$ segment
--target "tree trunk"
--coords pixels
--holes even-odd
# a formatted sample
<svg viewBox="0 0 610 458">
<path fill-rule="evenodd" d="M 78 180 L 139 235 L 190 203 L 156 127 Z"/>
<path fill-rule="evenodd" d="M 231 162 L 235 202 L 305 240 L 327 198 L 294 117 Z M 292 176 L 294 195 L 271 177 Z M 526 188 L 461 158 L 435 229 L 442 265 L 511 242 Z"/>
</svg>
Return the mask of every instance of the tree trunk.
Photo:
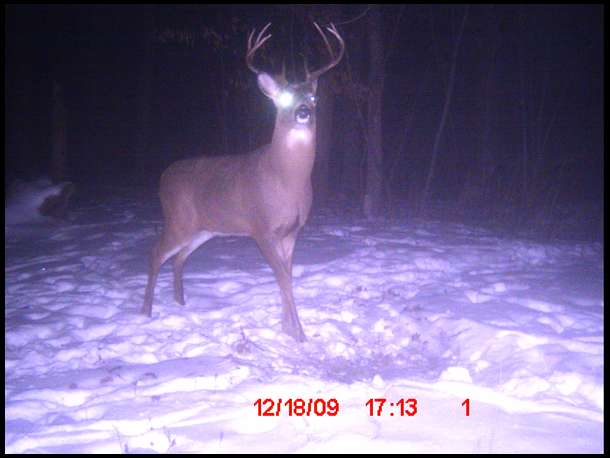
<svg viewBox="0 0 610 458">
<path fill-rule="evenodd" d="M 453 53 L 446 96 L 442 114 L 434 141 L 431 159 L 417 214 L 420 213 L 426 206 L 432 180 L 435 170 L 440 142 L 449 111 L 453 91 L 457 58 L 463 32 L 468 14 L 468 6 L 467 6 L 459 29 Z"/>
<path fill-rule="evenodd" d="M 337 181 L 333 187 L 338 193 L 339 202 L 352 204 L 359 201 L 363 191 L 362 180 L 362 161 L 365 155 L 364 148 L 365 144 L 361 122 L 357 116 L 358 106 L 356 101 L 346 97 L 336 101 L 338 113 L 354 113 L 353 116 L 344 116 L 340 123 L 336 123 L 334 130 L 336 139 L 334 143 L 336 150 L 333 155 L 332 160 Z"/>
<path fill-rule="evenodd" d="M 134 151 L 137 163 L 141 171 L 148 171 L 150 158 L 157 155 L 152 155 L 149 150 L 152 130 L 151 122 L 152 100 L 152 91 L 154 72 L 154 42 L 155 27 L 154 20 L 154 16 L 150 6 L 143 7 L 142 14 L 144 18 L 143 25 L 142 36 L 139 71 L 136 90 L 137 94 L 136 99 L 137 120 L 134 147 Z"/>
<path fill-rule="evenodd" d="M 367 20 L 369 44 L 369 88 L 367 122 L 367 157 L 366 180 L 366 190 L 364 198 L 363 209 L 365 217 L 369 219 L 379 215 L 381 210 L 382 186 L 383 177 L 382 172 L 383 157 L 382 140 L 382 102 L 385 72 L 384 68 L 382 26 L 382 18 L 379 6 L 370 5 L 371 9 Z"/>
<path fill-rule="evenodd" d="M 61 88 L 58 82 L 53 82 L 53 100 L 52 123 L 52 130 L 53 134 L 52 139 L 51 177 L 54 182 L 60 182 L 64 180 L 66 175 L 66 111 Z"/>
<path fill-rule="evenodd" d="M 227 154 L 229 151 L 229 135 L 228 124 L 227 99 L 228 93 L 226 77 L 224 51 L 222 43 L 219 50 L 219 82 L 220 90 L 219 88 L 220 95 L 217 99 L 219 103 L 219 118 L 221 126 L 221 136 L 222 154 Z"/>
<path fill-rule="evenodd" d="M 316 204 L 324 206 L 327 202 L 329 195 L 329 162 L 331 151 L 333 136 L 334 95 L 330 89 L 330 82 L 328 78 L 320 80 L 318 86 L 318 99 L 320 100 L 317 111 L 317 138 L 316 155 L 313 174 L 314 197 Z"/>
</svg>

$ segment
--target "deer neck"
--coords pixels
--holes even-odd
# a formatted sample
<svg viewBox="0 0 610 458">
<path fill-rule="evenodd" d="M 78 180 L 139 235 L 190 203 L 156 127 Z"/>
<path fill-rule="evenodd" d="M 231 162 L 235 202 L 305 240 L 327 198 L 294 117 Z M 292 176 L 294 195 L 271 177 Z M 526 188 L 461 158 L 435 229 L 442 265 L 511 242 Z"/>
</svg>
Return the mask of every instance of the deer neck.
<svg viewBox="0 0 610 458">
<path fill-rule="evenodd" d="M 310 184 L 310 178 L 315 158 L 316 142 L 316 131 L 315 120 L 310 123 L 305 125 L 294 125 L 294 122 L 287 125 L 277 122 L 274 131 L 271 143 L 267 151 L 267 155 L 272 165 L 274 172 L 281 176 L 283 182 L 288 186 L 304 187 Z"/>
</svg>

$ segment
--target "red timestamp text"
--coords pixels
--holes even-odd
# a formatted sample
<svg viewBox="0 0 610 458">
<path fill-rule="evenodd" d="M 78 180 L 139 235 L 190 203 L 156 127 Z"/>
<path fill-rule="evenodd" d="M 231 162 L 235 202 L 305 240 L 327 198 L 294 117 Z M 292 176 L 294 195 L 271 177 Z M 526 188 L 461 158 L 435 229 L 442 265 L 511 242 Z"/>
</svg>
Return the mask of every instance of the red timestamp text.
<svg viewBox="0 0 610 458">
<path fill-rule="evenodd" d="M 282 414 L 290 416 L 336 416 L 339 411 L 339 404 L 337 400 L 333 398 L 327 400 L 319 398 L 317 399 L 304 399 L 300 398 L 283 400 L 282 398 L 274 399 L 269 398 L 263 399 L 258 398 L 253 404 L 257 409 L 258 416 L 278 416 Z"/>
</svg>

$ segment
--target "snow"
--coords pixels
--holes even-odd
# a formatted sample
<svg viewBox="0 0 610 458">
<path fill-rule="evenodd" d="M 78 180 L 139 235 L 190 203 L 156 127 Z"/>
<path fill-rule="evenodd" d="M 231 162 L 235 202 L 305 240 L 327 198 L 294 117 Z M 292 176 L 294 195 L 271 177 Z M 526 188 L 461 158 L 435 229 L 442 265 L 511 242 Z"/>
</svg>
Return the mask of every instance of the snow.
<svg viewBox="0 0 610 458">
<path fill-rule="evenodd" d="M 490 452 L 553 453 L 603 452 L 603 244 L 590 242 L 536 241 L 501 235 L 475 227 L 420 220 L 403 223 L 342 221 L 325 214 L 313 216 L 297 242 L 294 270 L 295 300 L 308 341 L 300 345 L 281 331 L 281 307 L 278 286 L 252 240 L 238 237 L 214 238 L 191 256 L 184 267 L 186 307 L 173 302 L 171 262 L 161 269 L 151 319 L 139 313 L 145 287 L 148 255 L 160 225 L 159 206 L 127 198 L 78 205 L 68 222 L 27 225 L 5 233 L 5 451 L 10 453 L 167 452 L 334 452 L 353 453 Z M 415 415 L 401 414 L 400 399 L 408 411 L 409 399 L 417 401 Z M 274 415 L 260 416 L 255 402 L 260 405 Z M 329 416 L 334 399 L 340 409 Z"/>
</svg>

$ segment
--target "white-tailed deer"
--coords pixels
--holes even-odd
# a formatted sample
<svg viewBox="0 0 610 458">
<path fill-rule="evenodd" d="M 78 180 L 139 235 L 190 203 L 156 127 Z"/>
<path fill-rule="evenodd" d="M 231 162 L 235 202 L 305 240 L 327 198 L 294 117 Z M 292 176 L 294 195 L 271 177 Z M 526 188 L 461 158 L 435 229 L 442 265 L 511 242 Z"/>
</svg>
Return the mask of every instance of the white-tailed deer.
<svg viewBox="0 0 610 458">
<path fill-rule="evenodd" d="M 283 305 L 282 330 L 300 342 L 306 339 L 298 317 L 292 290 L 292 264 L 295 242 L 299 231 L 308 217 L 312 200 L 311 175 L 316 151 L 315 93 L 319 76 L 337 65 L 343 56 L 345 43 L 333 24 L 326 28 L 339 41 L 339 52 L 335 53 L 321 28 L 314 22 L 330 54 L 330 62 L 312 73 L 305 66 L 306 78 L 304 82 L 292 84 L 287 82 L 284 75 L 274 76 L 256 69 L 253 62 L 254 54 L 272 35 L 264 35 L 270 24 L 266 25 L 253 42 L 254 30 L 249 34 L 246 63 L 256 75 L 259 89 L 274 102 L 277 111 L 271 143 L 245 154 L 212 157 L 208 156 L 178 161 L 165 170 L 161 177 L 160 196 L 164 218 L 164 227 L 160 238 L 153 248 L 142 312 L 151 315 L 155 284 L 160 267 L 173 256 L 174 299 L 184 306 L 182 275 L 184 262 L 195 249 L 215 236 L 230 235 L 252 236 L 272 269 L 280 288 Z"/>
</svg>

